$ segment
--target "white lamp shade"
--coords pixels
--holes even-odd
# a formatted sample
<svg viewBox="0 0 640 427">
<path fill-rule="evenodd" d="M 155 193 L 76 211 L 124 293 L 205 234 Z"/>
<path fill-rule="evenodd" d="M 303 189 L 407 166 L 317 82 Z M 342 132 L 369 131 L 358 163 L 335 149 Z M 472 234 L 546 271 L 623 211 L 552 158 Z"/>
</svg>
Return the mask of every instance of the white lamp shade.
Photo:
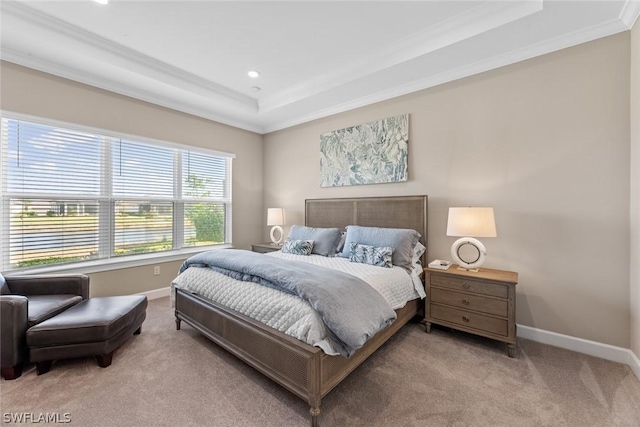
<svg viewBox="0 0 640 427">
<path fill-rule="evenodd" d="M 280 226 L 285 224 L 285 213 L 283 208 L 268 208 L 268 212 L 267 223 L 268 226 Z"/>
<path fill-rule="evenodd" d="M 474 237 L 496 237 L 497 235 L 493 208 L 489 207 L 450 207 L 449 211 L 447 229 L 447 236 Z"/>
</svg>

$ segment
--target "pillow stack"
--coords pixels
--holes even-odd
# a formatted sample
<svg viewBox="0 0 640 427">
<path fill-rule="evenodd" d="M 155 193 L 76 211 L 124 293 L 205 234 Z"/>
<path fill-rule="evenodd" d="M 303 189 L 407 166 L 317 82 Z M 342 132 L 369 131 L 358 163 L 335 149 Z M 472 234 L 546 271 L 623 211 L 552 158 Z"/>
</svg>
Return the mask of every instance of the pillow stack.
<svg viewBox="0 0 640 427">
<path fill-rule="evenodd" d="M 414 230 L 408 229 L 401 229 L 366 227 L 350 225 L 346 227 L 346 235 L 344 248 L 340 256 L 350 258 L 351 256 L 351 244 L 355 242 L 356 244 L 371 246 L 375 248 L 392 248 L 392 264 L 403 268 L 410 273 L 413 268 L 413 263 L 414 251 L 421 234 Z"/>
<path fill-rule="evenodd" d="M 324 256 L 339 256 L 347 258 L 352 262 L 364 263 L 389 268 L 396 266 L 403 268 L 410 273 L 419 262 L 421 255 L 425 252 L 425 247 L 419 243 L 420 233 L 411 229 L 404 229 L 369 227 L 349 225 L 344 232 L 337 228 L 317 228 L 295 225 L 291 229 L 287 240 L 281 252 L 302 255 L 314 254 Z"/>
<path fill-rule="evenodd" d="M 317 228 L 295 225 L 291 229 L 289 235 L 289 239 L 294 240 L 309 240 L 313 241 L 313 247 L 311 253 L 324 256 L 334 256 L 341 238 L 341 231 L 337 228 Z"/>
</svg>

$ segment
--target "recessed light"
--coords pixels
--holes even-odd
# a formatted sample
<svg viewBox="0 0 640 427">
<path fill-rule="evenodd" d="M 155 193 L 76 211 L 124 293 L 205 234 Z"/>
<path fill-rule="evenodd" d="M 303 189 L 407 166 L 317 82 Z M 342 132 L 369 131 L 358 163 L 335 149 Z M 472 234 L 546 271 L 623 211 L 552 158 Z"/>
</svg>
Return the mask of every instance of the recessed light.
<svg viewBox="0 0 640 427">
<path fill-rule="evenodd" d="M 260 75 L 259 71 L 251 70 L 247 73 L 250 78 L 258 78 Z"/>
<path fill-rule="evenodd" d="M 256 86 L 252 86 L 251 89 L 254 92 L 258 92 L 262 89 L 260 87 Z"/>
<path fill-rule="evenodd" d="M 105 5 L 108 4 L 109 0 L 95 0 L 97 3 Z"/>
</svg>

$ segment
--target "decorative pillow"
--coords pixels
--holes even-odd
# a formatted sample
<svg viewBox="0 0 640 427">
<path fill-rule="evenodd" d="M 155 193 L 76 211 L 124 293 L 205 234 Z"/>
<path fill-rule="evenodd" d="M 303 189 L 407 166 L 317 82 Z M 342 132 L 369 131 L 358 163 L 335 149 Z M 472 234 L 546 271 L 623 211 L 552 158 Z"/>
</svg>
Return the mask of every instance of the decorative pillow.
<svg viewBox="0 0 640 427">
<path fill-rule="evenodd" d="M 332 256 L 336 254 L 336 250 L 341 236 L 341 231 L 337 228 L 315 228 L 297 225 L 292 226 L 288 238 L 294 240 L 312 240 L 314 243 L 312 253 L 324 256 Z"/>
<path fill-rule="evenodd" d="M 11 294 L 11 292 L 5 279 L 3 275 L 1 273 L 0 276 L 0 294 L 2 295 L 6 295 Z"/>
<path fill-rule="evenodd" d="M 394 265 L 404 268 L 407 272 L 411 273 L 414 249 L 420 237 L 420 233 L 411 229 L 402 229 L 366 227 L 350 225 L 346 227 L 346 237 L 345 246 L 340 256 L 345 257 L 350 257 L 351 242 L 377 247 L 389 247 L 393 248 L 393 252 L 392 261 Z"/>
<path fill-rule="evenodd" d="M 350 256 L 349 258 L 351 262 L 370 264 L 376 266 L 390 268 L 393 266 L 392 261 L 393 248 L 389 247 L 374 247 L 372 246 L 359 244 L 353 241 L 350 245 Z"/>
<path fill-rule="evenodd" d="M 283 245 L 281 251 L 283 253 L 287 253 L 299 255 L 310 255 L 314 246 L 314 241 L 310 240 L 293 240 L 288 238 Z"/>
</svg>

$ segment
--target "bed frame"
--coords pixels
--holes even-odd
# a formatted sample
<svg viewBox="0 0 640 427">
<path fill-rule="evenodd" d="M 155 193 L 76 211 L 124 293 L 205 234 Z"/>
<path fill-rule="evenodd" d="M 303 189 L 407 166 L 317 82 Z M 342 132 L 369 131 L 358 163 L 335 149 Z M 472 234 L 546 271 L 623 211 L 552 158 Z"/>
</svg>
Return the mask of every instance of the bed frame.
<svg viewBox="0 0 640 427">
<path fill-rule="evenodd" d="M 396 310 L 397 320 L 385 329 L 379 332 L 349 358 L 341 356 L 329 356 L 320 349 L 298 340 L 219 304 L 176 288 L 175 308 L 176 326 L 179 331 L 182 319 L 214 342 L 309 403 L 312 427 L 318 427 L 321 400 L 325 396 L 404 325 L 421 311 L 423 305 L 420 299 L 411 301 L 402 309 Z M 313 199 L 305 201 L 305 225 L 315 227 L 335 227 L 343 229 L 348 225 L 356 225 L 395 228 L 408 228 L 417 230 L 422 236 L 420 240 L 426 247 L 427 225 L 427 196 L 401 196 L 395 197 L 336 199 Z M 423 263 L 427 257 L 425 252 Z"/>
</svg>

